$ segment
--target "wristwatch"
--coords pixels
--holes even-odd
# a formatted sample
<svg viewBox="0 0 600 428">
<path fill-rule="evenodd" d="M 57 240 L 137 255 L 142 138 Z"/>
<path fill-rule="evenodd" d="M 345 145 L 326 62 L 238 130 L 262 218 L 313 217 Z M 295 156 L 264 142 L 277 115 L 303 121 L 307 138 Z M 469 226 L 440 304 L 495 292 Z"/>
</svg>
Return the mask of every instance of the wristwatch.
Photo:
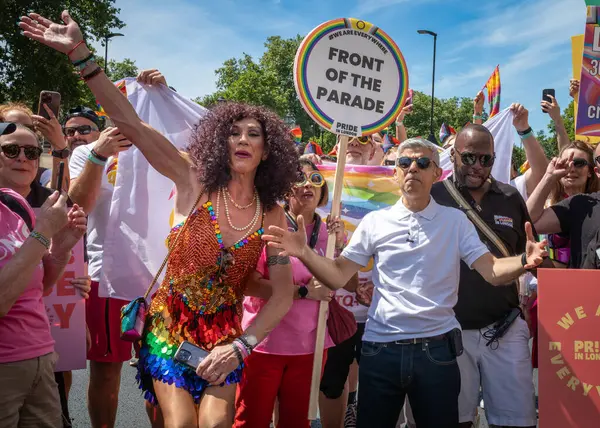
<svg viewBox="0 0 600 428">
<path fill-rule="evenodd" d="M 308 288 L 304 285 L 300 286 L 299 285 L 298 294 L 301 299 L 305 299 L 307 297 L 308 293 Z"/>
<path fill-rule="evenodd" d="M 258 340 L 256 336 L 244 333 L 239 338 L 239 339 L 251 352 L 258 344 Z"/>
<path fill-rule="evenodd" d="M 65 148 L 61 150 L 52 150 L 52 156 L 56 158 L 62 159 L 66 159 L 68 158 L 70 154 L 70 150 L 67 148 Z"/>
</svg>

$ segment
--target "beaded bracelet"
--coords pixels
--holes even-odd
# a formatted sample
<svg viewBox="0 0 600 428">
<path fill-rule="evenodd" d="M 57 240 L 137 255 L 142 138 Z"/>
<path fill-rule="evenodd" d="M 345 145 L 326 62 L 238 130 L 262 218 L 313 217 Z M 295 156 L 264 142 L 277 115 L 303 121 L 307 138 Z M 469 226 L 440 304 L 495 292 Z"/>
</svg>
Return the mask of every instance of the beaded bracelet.
<svg viewBox="0 0 600 428">
<path fill-rule="evenodd" d="M 89 66 L 93 64 L 97 65 L 93 56 L 94 55 L 91 55 L 83 61 L 78 64 L 73 64 L 78 70 L 79 73 L 81 73 Z"/>
<path fill-rule="evenodd" d="M 251 349 L 239 338 L 238 338 L 232 343 L 235 343 L 239 349 L 241 353 L 244 360 L 250 355 L 251 351 Z"/>
<path fill-rule="evenodd" d="M 105 166 L 107 162 L 101 160 L 96 157 L 91 153 L 88 156 L 88 160 L 95 164 L 99 165 L 104 167 Z"/>
<path fill-rule="evenodd" d="M 28 235 L 32 238 L 36 240 L 43 245 L 46 249 L 50 249 L 50 240 L 43 235 L 38 232 L 34 230 Z"/>
</svg>

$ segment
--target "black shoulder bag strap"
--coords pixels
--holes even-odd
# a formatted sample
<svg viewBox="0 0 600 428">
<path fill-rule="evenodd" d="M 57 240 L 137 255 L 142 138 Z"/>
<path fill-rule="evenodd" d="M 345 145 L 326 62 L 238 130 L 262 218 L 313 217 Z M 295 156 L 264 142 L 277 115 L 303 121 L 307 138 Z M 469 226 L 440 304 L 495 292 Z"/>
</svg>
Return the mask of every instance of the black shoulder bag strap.
<svg viewBox="0 0 600 428">
<path fill-rule="evenodd" d="M 315 212 L 313 219 L 313 230 L 309 242 L 310 249 L 314 249 L 318 241 L 320 229 L 321 217 Z M 294 231 L 298 231 L 298 226 L 296 221 L 294 217 L 293 217 L 286 208 L 285 214 L 288 221 L 293 227 Z"/>
<path fill-rule="evenodd" d="M 33 229 L 33 220 L 27 211 L 17 199 L 13 196 L 8 193 L 0 192 L 0 201 L 15 213 L 21 217 L 28 227 L 31 232 Z"/>
</svg>

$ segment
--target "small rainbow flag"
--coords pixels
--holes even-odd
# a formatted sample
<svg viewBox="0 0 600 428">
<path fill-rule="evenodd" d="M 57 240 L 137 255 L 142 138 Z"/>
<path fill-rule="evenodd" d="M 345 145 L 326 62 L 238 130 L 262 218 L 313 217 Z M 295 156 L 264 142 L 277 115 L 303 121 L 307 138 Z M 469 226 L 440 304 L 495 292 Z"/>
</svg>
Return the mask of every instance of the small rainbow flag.
<svg viewBox="0 0 600 428">
<path fill-rule="evenodd" d="M 488 97 L 488 101 L 490 105 L 490 110 L 489 119 L 500 112 L 501 87 L 499 65 L 498 65 L 483 88 L 487 88 Z"/>
<path fill-rule="evenodd" d="M 521 175 L 525 173 L 530 167 L 529 162 L 527 161 L 525 161 L 519 168 L 518 170 Z"/>
<path fill-rule="evenodd" d="M 300 127 L 296 127 L 290 131 L 296 143 L 297 144 L 301 143 L 302 137 L 302 131 Z"/>
<path fill-rule="evenodd" d="M 317 144 L 317 143 L 313 141 L 309 141 L 306 146 L 304 150 L 303 154 L 315 154 L 321 156 L 323 155 L 323 152 L 321 146 Z"/>
</svg>

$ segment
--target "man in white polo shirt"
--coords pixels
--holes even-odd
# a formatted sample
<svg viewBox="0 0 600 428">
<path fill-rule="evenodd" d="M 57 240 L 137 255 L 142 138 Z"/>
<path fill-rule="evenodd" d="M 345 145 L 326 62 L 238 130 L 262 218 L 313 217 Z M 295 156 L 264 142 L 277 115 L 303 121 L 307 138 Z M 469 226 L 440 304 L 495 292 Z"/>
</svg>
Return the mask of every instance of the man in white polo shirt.
<svg viewBox="0 0 600 428">
<path fill-rule="evenodd" d="M 504 284 L 540 264 L 545 256 L 544 243 L 536 243 L 529 223 L 526 228 L 528 237 L 527 250 L 522 256 L 496 259 L 480 240 L 474 226 L 460 210 L 438 205 L 430 195 L 431 186 L 441 177 L 438 148 L 422 138 L 408 139 L 400 145 L 396 162 L 396 172 L 403 197 L 393 207 L 368 214 L 361 222 L 341 256 L 333 261 L 319 256 L 307 247 L 303 218 L 298 218 L 298 233 L 271 226 L 268 235 L 262 236 L 271 246 L 283 249 L 281 256 L 294 256 L 300 259 L 318 279 L 334 290 L 340 288 L 373 256 L 375 261 L 373 272 L 374 294 L 364 334 L 359 385 L 358 427 L 394 428 L 406 397 L 409 398 L 417 426 L 421 428 L 456 428 L 458 424 L 458 397 L 460 389 L 460 374 L 456 361 L 462 350 L 460 328 L 453 311 L 457 298 L 461 260 L 477 271 L 491 284 Z"/>
</svg>

